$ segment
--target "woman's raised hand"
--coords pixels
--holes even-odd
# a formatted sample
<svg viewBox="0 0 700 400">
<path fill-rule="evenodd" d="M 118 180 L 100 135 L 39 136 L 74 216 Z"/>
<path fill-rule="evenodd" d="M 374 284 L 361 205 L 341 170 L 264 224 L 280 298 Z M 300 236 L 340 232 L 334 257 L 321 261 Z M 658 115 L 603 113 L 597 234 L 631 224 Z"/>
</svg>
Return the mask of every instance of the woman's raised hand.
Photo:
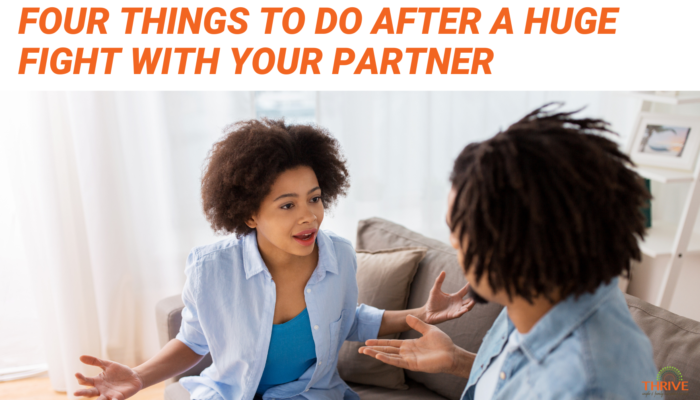
<svg viewBox="0 0 700 400">
<path fill-rule="evenodd" d="M 80 373 L 76 373 L 75 375 L 81 385 L 88 386 L 92 388 L 80 389 L 74 393 L 75 396 L 84 397 L 95 397 L 99 396 L 97 400 L 124 400 L 132 396 L 143 388 L 143 382 L 135 371 L 127 366 L 114 362 L 84 355 L 80 357 L 81 362 L 90 365 L 100 367 L 103 371 L 98 376 L 92 377 L 86 377 Z"/>
<path fill-rule="evenodd" d="M 438 276 L 430 293 L 429 298 L 423 309 L 423 321 L 429 324 L 436 324 L 459 317 L 469 311 L 474 307 L 475 303 L 471 298 L 464 299 L 469 289 L 468 283 L 456 293 L 450 294 L 444 293 L 441 289 L 443 283 L 446 275 L 444 271 Z"/>
</svg>

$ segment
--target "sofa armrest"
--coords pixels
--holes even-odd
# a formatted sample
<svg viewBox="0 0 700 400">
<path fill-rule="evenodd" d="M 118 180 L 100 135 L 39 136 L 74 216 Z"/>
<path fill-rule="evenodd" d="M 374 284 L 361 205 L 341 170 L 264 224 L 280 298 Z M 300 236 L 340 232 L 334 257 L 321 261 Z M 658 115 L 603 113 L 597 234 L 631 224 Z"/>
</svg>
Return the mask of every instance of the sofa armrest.
<svg viewBox="0 0 700 400">
<path fill-rule="evenodd" d="M 179 331 L 182 317 L 181 312 L 184 307 L 180 294 L 163 299 L 156 304 L 156 321 L 160 345 L 162 347 L 171 340 L 174 339 Z M 207 354 L 200 362 L 189 370 L 167 381 L 166 385 L 176 381 L 185 376 L 189 376 L 198 375 L 212 363 L 211 355 Z"/>
<path fill-rule="evenodd" d="M 176 336 L 179 330 L 181 321 L 181 312 L 184 307 L 180 294 L 174 296 L 168 297 L 160 301 L 156 305 L 156 317 L 160 346 L 163 347 L 168 342 Z"/>
</svg>

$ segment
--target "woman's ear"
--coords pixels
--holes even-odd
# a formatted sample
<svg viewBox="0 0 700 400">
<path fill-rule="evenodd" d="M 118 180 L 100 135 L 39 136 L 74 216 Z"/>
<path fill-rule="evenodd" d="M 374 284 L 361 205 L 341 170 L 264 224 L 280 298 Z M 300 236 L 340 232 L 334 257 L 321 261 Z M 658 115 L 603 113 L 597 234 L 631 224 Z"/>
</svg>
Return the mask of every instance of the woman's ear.
<svg viewBox="0 0 700 400">
<path fill-rule="evenodd" d="M 254 216 L 253 216 L 245 222 L 248 227 L 252 229 L 254 229 L 257 227 L 257 223 Z"/>
</svg>

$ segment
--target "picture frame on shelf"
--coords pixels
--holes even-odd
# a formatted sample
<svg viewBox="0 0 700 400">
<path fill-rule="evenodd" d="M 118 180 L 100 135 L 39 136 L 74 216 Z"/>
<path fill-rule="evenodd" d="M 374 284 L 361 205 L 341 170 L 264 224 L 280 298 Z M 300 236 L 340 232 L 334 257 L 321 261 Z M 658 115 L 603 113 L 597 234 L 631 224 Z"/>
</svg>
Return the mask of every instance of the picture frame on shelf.
<svg viewBox="0 0 700 400">
<path fill-rule="evenodd" d="M 637 165 L 667 168 L 688 171 L 692 171 L 694 167 L 700 147 L 700 117 L 666 114 L 649 113 L 643 112 L 638 115 L 633 134 L 630 156 Z"/>
</svg>

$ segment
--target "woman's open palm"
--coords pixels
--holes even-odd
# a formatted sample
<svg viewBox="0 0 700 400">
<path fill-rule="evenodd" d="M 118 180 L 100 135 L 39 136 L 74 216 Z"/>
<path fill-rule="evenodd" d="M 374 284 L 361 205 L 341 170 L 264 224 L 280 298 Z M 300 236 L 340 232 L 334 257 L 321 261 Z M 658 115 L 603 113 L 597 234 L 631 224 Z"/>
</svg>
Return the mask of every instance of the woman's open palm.
<svg viewBox="0 0 700 400">
<path fill-rule="evenodd" d="M 425 311 L 424 322 L 431 324 L 436 324 L 459 317 L 469 311 L 474 307 L 475 303 L 471 298 L 464 299 L 469 289 L 468 283 L 456 293 L 450 294 L 444 293 L 441 288 L 446 276 L 444 271 L 439 274 L 436 280 L 433 287 L 430 292 L 429 298 L 425 306 Z"/>
<path fill-rule="evenodd" d="M 104 371 L 98 375 L 91 378 L 79 373 L 75 375 L 81 385 L 93 387 L 79 390 L 74 393 L 75 396 L 90 397 L 100 396 L 97 400 L 124 400 L 132 396 L 142 389 L 143 384 L 137 373 L 127 366 L 114 362 L 106 360 L 102 360 L 91 356 L 81 356 L 80 359 L 83 363 L 99 367 Z"/>
</svg>

